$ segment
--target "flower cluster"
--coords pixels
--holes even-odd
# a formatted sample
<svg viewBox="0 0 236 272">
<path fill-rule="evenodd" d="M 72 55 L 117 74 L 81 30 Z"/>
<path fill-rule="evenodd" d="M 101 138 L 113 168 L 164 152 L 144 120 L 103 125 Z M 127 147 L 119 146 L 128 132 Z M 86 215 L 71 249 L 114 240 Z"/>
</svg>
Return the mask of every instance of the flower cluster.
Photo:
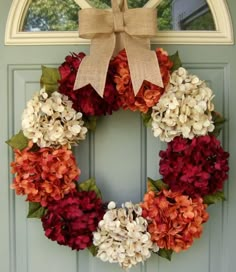
<svg viewBox="0 0 236 272">
<path fill-rule="evenodd" d="M 206 86 L 206 84 L 194 75 L 190 75 L 184 68 L 180 67 L 179 69 L 173 72 L 170 79 L 170 83 L 166 91 L 162 96 L 159 101 L 152 109 L 152 129 L 155 137 L 159 137 L 163 141 L 169 142 L 177 136 L 182 136 L 191 139 L 196 136 L 204 135 L 214 130 L 214 126 L 211 113 L 214 109 L 214 106 L 212 102 L 213 96 L 212 90 Z"/>
<path fill-rule="evenodd" d="M 220 190 L 222 190 L 224 182 L 228 177 L 227 173 L 229 169 L 228 162 L 229 153 L 223 150 L 218 140 L 213 136 L 206 135 L 204 136 L 197 137 L 191 140 L 177 137 L 169 143 L 166 151 L 161 151 L 160 154 L 161 159 L 160 162 L 160 173 L 163 177 L 163 181 L 170 186 L 172 191 L 179 191 L 192 197 L 199 196 L 203 196 L 208 194 L 212 194 Z"/>
<path fill-rule="evenodd" d="M 130 202 L 126 202 L 121 208 L 116 208 L 115 202 L 110 202 L 108 205 L 108 209 L 103 218 L 99 223 L 97 231 L 94 234 L 94 244 L 98 249 L 97 256 L 103 261 L 108 261 L 111 263 L 118 263 L 123 269 L 128 269 L 140 262 L 143 262 L 151 256 L 151 249 L 156 251 L 159 249 L 153 246 L 150 235 L 147 231 L 147 221 L 142 216 L 142 210 L 139 204 L 134 205 Z"/>
<path fill-rule="evenodd" d="M 84 140 L 88 129 L 84 126 L 84 122 L 82 119 L 82 112 L 76 112 L 72 107 L 72 103 L 67 96 L 62 95 L 57 92 L 53 92 L 50 97 L 44 89 L 40 89 L 42 90 L 34 96 L 27 104 L 22 116 L 22 129 L 25 136 L 30 139 L 40 147 L 57 147 L 65 145 L 69 146 L 81 140 Z"/>
<path fill-rule="evenodd" d="M 107 114 L 110 114 L 114 111 L 116 111 L 121 107 L 117 98 L 117 93 L 115 89 L 115 86 L 108 73 L 108 75 L 104 92 L 104 98 L 100 97 L 93 88 L 89 85 L 77 90 L 73 90 L 75 80 L 78 69 L 82 60 L 86 54 L 82 53 L 77 54 L 73 53 L 65 58 L 65 62 L 59 67 L 59 70 L 61 78 L 59 82 L 59 92 L 69 97 L 73 103 L 73 107 L 76 111 L 81 112 L 86 116 L 99 116 Z"/>
<path fill-rule="evenodd" d="M 168 84 L 170 75 L 170 71 L 173 65 L 168 56 L 167 52 L 160 48 L 156 49 L 156 54 L 159 62 L 161 75 L 163 80 L 164 88 L 159 87 L 145 81 L 144 82 L 141 88 L 135 97 L 134 94 L 130 74 L 127 57 L 125 50 L 123 50 L 111 61 L 110 68 L 113 73 L 114 81 L 116 84 L 116 89 L 119 94 L 119 98 L 123 109 L 129 109 L 133 111 L 139 110 L 141 112 L 145 113 L 153 106 L 157 103 L 164 91 L 167 84 Z"/>
<path fill-rule="evenodd" d="M 57 149 L 46 148 L 42 148 L 37 151 L 32 152 L 31 149 L 33 144 L 31 141 L 28 147 L 22 150 L 14 150 L 15 156 L 15 161 L 11 163 L 12 171 L 16 176 L 12 185 L 11 184 L 12 189 L 15 189 L 17 195 L 27 195 L 27 200 L 33 202 L 39 202 L 42 206 L 46 206 L 49 201 L 62 199 L 65 195 L 74 190 L 76 186 L 75 183 L 80 174 L 80 170 L 76 165 L 75 158 L 70 150 L 65 147 Z"/>
<path fill-rule="evenodd" d="M 98 223 L 102 218 L 104 213 L 104 208 L 101 199 L 97 197 L 96 193 L 93 191 L 85 191 L 81 192 L 74 192 L 69 194 L 65 196 L 65 198 L 58 201 L 53 201 L 48 204 L 46 214 L 42 218 L 43 227 L 45 231 L 45 235 L 50 239 L 54 241 L 61 245 L 65 245 L 77 250 L 82 250 L 92 245 L 92 233 L 96 230 Z"/>
<path fill-rule="evenodd" d="M 143 211 L 142 216 L 148 220 L 148 230 L 151 235 L 151 240 L 161 248 L 171 250 L 177 252 L 188 249 L 192 244 L 195 238 L 199 238 L 202 232 L 202 224 L 208 220 L 208 214 L 206 211 L 206 206 L 203 202 L 203 199 L 199 197 L 193 199 L 188 196 L 183 195 L 179 192 L 173 192 L 170 190 L 163 190 L 157 193 L 151 191 L 145 194 L 144 201 L 141 205 Z"/>
</svg>

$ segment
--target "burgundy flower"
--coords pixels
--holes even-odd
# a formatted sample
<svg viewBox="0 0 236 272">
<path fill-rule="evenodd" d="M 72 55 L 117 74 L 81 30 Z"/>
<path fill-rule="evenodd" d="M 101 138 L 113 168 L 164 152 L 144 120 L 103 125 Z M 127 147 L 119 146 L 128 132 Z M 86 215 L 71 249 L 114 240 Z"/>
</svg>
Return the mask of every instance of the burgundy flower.
<svg viewBox="0 0 236 272">
<path fill-rule="evenodd" d="M 105 210 L 101 199 L 97 197 L 96 193 L 93 191 L 88 192 L 85 191 L 81 192 L 74 192 L 69 194 L 65 196 L 65 198 L 58 201 L 53 201 L 47 205 L 47 212 L 42 218 L 42 222 L 45 234 L 48 238 L 54 241 L 61 245 L 67 245 L 73 249 L 80 250 L 84 249 L 92 245 L 92 234 L 97 228 L 98 223 L 103 217 Z"/>
<path fill-rule="evenodd" d="M 209 135 L 195 138 L 191 140 L 178 137 L 174 138 L 174 140 L 168 144 L 167 151 L 160 151 L 160 173 L 163 177 L 164 182 L 168 184 L 172 191 L 179 191 L 193 197 L 202 196 L 214 193 L 217 191 L 222 190 L 224 182 L 228 177 L 227 173 L 229 169 L 228 162 L 229 153 L 223 150 L 218 140 L 213 136 L 207 136 Z"/>
<path fill-rule="evenodd" d="M 59 92 L 68 96 L 72 100 L 73 104 L 73 108 L 77 111 L 82 112 L 86 116 L 98 116 L 112 113 L 112 111 L 116 111 L 121 107 L 117 98 L 117 92 L 114 84 L 111 80 L 110 76 L 107 77 L 107 79 L 103 98 L 100 97 L 92 87 L 90 84 L 82 88 L 77 90 L 73 90 L 73 88 L 78 68 L 82 60 L 86 54 L 82 53 L 77 54 L 73 53 L 65 58 L 65 62 L 59 67 L 59 71 L 61 76 L 61 80 L 59 82 Z"/>
</svg>

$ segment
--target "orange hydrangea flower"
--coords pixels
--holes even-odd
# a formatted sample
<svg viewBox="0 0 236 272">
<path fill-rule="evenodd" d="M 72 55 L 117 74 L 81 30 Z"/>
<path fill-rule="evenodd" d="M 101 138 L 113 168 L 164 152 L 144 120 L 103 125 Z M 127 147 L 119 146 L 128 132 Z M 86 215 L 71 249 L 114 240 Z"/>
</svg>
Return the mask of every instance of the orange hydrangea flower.
<svg viewBox="0 0 236 272">
<path fill-rule="evenodd" d="M 169 58 L 167 52 L 161 48 L 156 49 L 156 55 L 158 59 L 162 78 L 164 86 L 164 88 L 159 87 L 152 84 L 150 82 L 144 81 L 141 88 L 136 96 L 134 96 L 133 88 L 130 76 L 130 72 L 128 64 L 127 56 L 125 50 L 123 50 L 111 61 L 110 66 L 114 71 L 114 81 L 116 85 L 116 89 L 118 93 L 118 99 L 121 103 L 123 109 L 129 109 L 133 111 L 138 111 L 145 113 L 153 106 L 158 102 L 166 87 L 169 81 L 170 73 L 173 64 Z"/>
<path fill-rule="evenodd" d="M 194 238 L 198 238 L 201 236 L 203 229 L 202 224 L 207 221 L 209 216 L 206 210 L 207 205 L 203 204 L 203 199 L 199 197 L 193 199 L 186 195 L 183 195 L 179 192 L 173 192 L 170 190 L 163 190 L 157 193 L 151 191 L 145 194 L 143 203 L 140 204 L 143 210 L 143 217 L 147 219 L 148 223 L 148 230 L 151 235 L 152 241 L 156 243 L 161 248 L 171 250 L 177 252 L 188 249 L 192 245 Z"/>
<path fill-rule="evenodd" d="M 38 202 L 43 206 L 47 205 L 48 201 L 53 200 L 58 200 L 63 198 L 65 194 L 67 194 L 75 189 L 76 185 L 75 183 L 80 174 L 80 170 L 76 165 L 75 157 L 73 156 L 72 151 L 64 147 L 58 149 L 46 148 L 42 148 L 37 151 L 32 151 L 32 142 L 30 142 L 28 147 L 22 150 L 16 149 L 14 150 L 15 160 L 11 163 L 12 173 L 16 175 L 10 188 L 15 189 L 17 195 L 27 195 L 27 201 Z"/>
</svg>

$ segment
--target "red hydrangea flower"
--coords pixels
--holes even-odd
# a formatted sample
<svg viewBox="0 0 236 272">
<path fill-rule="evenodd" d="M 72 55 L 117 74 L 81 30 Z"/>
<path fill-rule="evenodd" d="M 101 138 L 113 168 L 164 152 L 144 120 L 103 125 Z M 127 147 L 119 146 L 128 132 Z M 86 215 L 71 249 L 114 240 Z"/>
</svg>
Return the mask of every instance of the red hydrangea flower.
<svg viewBox="0 0 236 272">
<path fill-rule="evenodd" d="M 228 162 L 229 153 L 224 151 L 216 137 L 207 135 L 195 138 L 191 140 L 178 137 L 174 138 L 174 140 L 169 143 L 166 151 L 161 151 L 160 154 L 161 159 L 160 162 L 160 173 L 163 177 L 164 182 L 168 184 L 172 191 L 179 191 L 193 197 L 198 196 L 202 196 L 215 193 L 217 191 L 222 190 L 224 182 L 228 177 L 227 173 L 229 169 Z"/>
<path fill-rule="evenodd" d="M 206 205 L 203 204 L 203 199 L 199 197 L 193 199 L 188 196 L 183 195 L 179 192 L 173 192 L 170 190 L 164 190 L 157 193 L 151 191 L 145 194 L 144 201 L 141 205 L 143 210 L 142 215 L 148 222 L 148 231 L 151 235 L 152 241 L 158 245 L 162 249 L 172 250 L 176 252 L 187 249 L 192 245 L 194 238 L 198 238 L 201 236 L 203 229 L 202 224 L 208 220 L 208 214 L 206 211 Z"/>
<path fill-rule="evenodd" d="M 120 107 L 119 102 L 117 98 L 117 92 L 109 74 L 108 75 L 107 79 L 103 98 L 101 98 L 93 88 L 89 85 L 77 90 L 73 90 L 75 80 L 78 69 L 82 60 L 85 56 L 84 52 L 79 54 L 73 53 L 65 58 L 65 62 L 59 67 L 59 71 L 61 76 L 61 80 L 59 80 L 59 92 L 63 94 L 68 96 L 73 103 L 73 107 L 76 111 L 81 112 L 86 116 L 99 116 L 112 113 L 112 111 L 117 111 Z"/>
<path fill-rule="evenodd" d="M 145 113 L 153 106 L 157 103 L 160 97 L 163 93 L 167 84 L 168 84 L 170 76 L 170 71 L 173 65 L 168 56 L 167 52 L 160 48 L 156 49 L 156 55 L 158 59 L 162 78 L 164 86 L 164 88 L 159 87 L 152 84 L 150 82 L 144 81 L 141 88 L 135 97 L 134 94 L 131 80 L 130 75 L 130 69 L 129 71 L 127 56 L 125 50 L 123 50 L 111 61 L 109 69 L 113 74 L 113 79 L 116 84 L 116 88 L 119 94 L 119 99 L 124 110 L 125 109 L 129 109 L 133 111 L 138 110 Z"/>
<path fill-rule="evenodd" d="M 76 191 L 65 196 L 65 198 L 58 201 L 53 201 L 48 204 L 46 214 L 41 218 L 45 234 L 48 238 L 54 241 L 61 245 L 67 245 L 73 249 L 80 250 L 84 249 L 92 245 L 92 233 L 97 229 L 98 223 L 103 217 L 104 213 L 105 213 L 104 206 L 100 198 L 99 199 L 94 191 L 85 192 L 87 191 L 79 192 Z"/>
<path fill-rule="evenodd" d="M 19 150 L 14 150 L 15 156 L 15 161 L 11 163 L 12 173 L 17 175 L 16 176 L 10 188 L 15 189 L 17 195 L 27 195 L 27 200 L 33 202 L 40 202 L 42 206 L 46 206 L 48 201 L 53 200 L 60 200 L 67 194 L 75 189 L 75 182 L 78 178 L 80 174 L 80 169 L 76 166 L 76 162 L 71 150 L 69 150 L 65 147 L 58 149 L 46 148 L 42 148 L 37 151 L 31 151 L 32 146 L 32 142 L 30 142 L 29 146 L 21 151 Z"/>
</svg>

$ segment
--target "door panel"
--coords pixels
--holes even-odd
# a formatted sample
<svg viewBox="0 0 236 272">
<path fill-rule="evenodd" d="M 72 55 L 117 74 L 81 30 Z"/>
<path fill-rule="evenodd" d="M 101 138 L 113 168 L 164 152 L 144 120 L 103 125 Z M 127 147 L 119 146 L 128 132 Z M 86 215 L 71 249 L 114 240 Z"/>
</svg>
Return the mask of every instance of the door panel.
<svg viewBox="0 0 236 272">
<path fill-rule="evenodd" d="M 69 52 L 88 51 L 88 47 L 76 46 L 5 46 L 1 43 L 0 48 L 1 99 L 0 103 L 2 112 L 0 116 L 1 126 L 0 135 L 1 143 L 1 169 L 0 212 L 1 216 L 0 249 L 0 272 L 49 272 L 53 271 L 62 272 L 118 272 L 122 271 L 118 266 L 104 263 L 93 257 L 86 251 L 78 253 L 66 247 L 60 246 L 52 242 L 45 237 L 39 220 L 27 219 L 27 204 L 22 197 L 16 197 L 9 188 L 12 178 L 9 172 L 9 163 L 12 159 L 12 154 L 4 142 L 20 129 L 21 115 L 26 103 L 35 91 L 39 91 L 39 82 L 41 71 L 41 64 L 51 66 L 58 66 Z M 163 46 L 170 54 L 178 50 L 185 67 L 195 74 L 206 80 L 213 90 L 216 96 L 214 100 L 217 111 L 222 112 L 228 121 L 221 136 L 221 140 L 225 148 L 231 152 L 231 168 L 229 180 L 225 187 L 227 201 L 213 206 L 209 208 L 210 220 L 205 224 L 203 236 L 186 252 L 175 254 L 171 262 L 162 259 L 155 255 L 144 265 L 138 265 L 130 271 L 137 272 L 200 272 L 234 272 L 236 264 L 234 256 L 236 220 L 236 188 L 235 184 L 236 174 L 233 164 L 236 158 L 236 151 L 234 141 L 236 134 L 236 114 L 234 108 L 236 97 L 235 91 L 236 87 L 235 75 L 236 67 L 235 46 L 201 46 L 193 45 L 183 46 Z M 119 111 L 108 117 L 101 117 L 98 122 L 96 133 L 91 135 L 74 150 L 79 166 L 82 171 L 80 179 L 82 181 L 90 177 L 95 177 L 106 201 L 113 199 L 119 204 L 125 201 L 139 202 L 146 188 L 146 177 L 149 176 L 154 179 L 159 178 L 158 167 L 158 151 L 165 148 L 165 144 L 153 137 L 151 131 L 143 126 L 142 121 L 139 114 L 126 111 Z M 9 3 L 4 1 L 0 18 L 6 22 L 6 15 L 9 9 Z M 232 15 L 236 10 L 236 4 L 231 0 L 229 4 Z M 4 29 L 1 23 L 1 38 L 3 41 Z"/>
</svg>

